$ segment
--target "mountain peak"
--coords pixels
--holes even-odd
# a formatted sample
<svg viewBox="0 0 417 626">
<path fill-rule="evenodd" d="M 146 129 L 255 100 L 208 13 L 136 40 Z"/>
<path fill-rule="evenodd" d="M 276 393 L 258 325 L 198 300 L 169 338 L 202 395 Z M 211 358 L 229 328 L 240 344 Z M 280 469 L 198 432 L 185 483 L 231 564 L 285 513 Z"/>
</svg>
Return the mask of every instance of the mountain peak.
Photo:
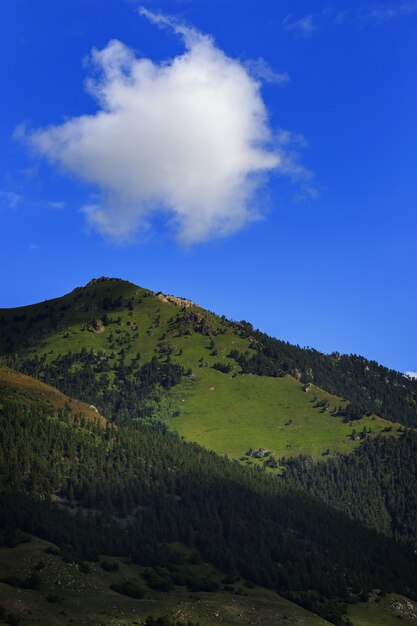
<svg viewBox="0 0 417 626">
<path fill-rule="evenodd" d="M 100 283 L 109 282 L 126 282 L 122 280 L 124 279 L 112 277 L 100 276 L 102 277 L 93 278 L 87 283 L 85 285 L 76 287 L 73 290 L 73 292 L 77 292 L 81 290 L 92 286 Z"/>
</svg>

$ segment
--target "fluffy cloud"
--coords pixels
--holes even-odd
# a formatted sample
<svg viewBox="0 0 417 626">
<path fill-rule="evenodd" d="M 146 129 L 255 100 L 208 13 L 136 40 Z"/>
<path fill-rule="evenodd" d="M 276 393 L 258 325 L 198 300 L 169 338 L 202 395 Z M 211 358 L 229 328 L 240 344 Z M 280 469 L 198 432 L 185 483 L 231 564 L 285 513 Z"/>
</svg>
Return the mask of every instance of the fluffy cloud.
<svg viewBox="0 0 417 626">
<path fill-rule="evenodd" d="M 100 190 L 100 200 L 84 207 L 89 222 L 102 233 L 117 241 L 129 240 L 133 233 L 148 226 L 153 214 L 162 212 L 182 243 L 189 244 L 232 233 L 259 216 L 256 199 L 257 191 L 271 171 L 298 177 L 302 170 L 286 152 L 282 142 L 276 141 L 269 126 L 267 111 L 260 92 L 261 82 L 248 67 L 221 51 L 211 38 L 166 17 L 141 8 L 140 13 L 159 26 L 173 28 L 184 42 L 185 51 L 168 62 L 156 63 L 147 58 L 139 58 L 120 41 L 113 40 L 102 50 L 93 49 L 91 56 L 96 76 L 87 80 L 87 88 L 99 104 L 96 114 L 75 117 L 60 125 L 25 133 L 26 139 L 36 151 L 67 172 L 75 174 Z M 261 60 L 252 68 L 269 80 L 288 80 L 287 76 L 273 73 Z"/>
<path fill-rule="evenodd" d="M 404 373 L 406 374 L 405 375 L 413 379 L 417 379 L 417 372 L 413 371 L 408 371 Z"/>
</svg>

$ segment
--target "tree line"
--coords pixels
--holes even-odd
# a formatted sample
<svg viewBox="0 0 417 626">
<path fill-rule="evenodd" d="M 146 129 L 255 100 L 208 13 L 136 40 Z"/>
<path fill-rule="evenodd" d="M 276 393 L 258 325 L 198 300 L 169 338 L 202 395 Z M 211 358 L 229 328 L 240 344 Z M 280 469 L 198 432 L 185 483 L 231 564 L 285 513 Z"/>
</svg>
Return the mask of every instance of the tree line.
<svg viewBox="0 0 417 626">
<path fill-rule="evenodd" d="M 398 422 L 409 427 L 417 427 L 417 380 L 408 377 L 399 372 L 387 368 L 374 361 L 355 355 L 342 355 L 338 353 L 324 354 L 312 348 L 304 348 L 271 337 L 253 328 L 248 322 L 242 322 L 237 325 L 243 336 L 252 337 L 254 350 L 243 353 L 234 350 L 229 355 L 239 363 L 243 373 L 280 377 L 289 374 L 304 383 L 312 383 L 331 393 L 346 399 L 363 409 L 364 413 L 375 413 L 390 421 Z"/>
</svg>

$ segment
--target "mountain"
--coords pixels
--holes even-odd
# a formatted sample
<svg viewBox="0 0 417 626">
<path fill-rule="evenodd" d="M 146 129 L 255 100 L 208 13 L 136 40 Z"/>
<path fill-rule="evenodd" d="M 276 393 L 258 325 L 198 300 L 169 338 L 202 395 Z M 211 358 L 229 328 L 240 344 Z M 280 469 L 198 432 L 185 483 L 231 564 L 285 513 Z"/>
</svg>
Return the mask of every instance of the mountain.
<svg viewBox="0 0 417 626">
<path fill-rule="evenodd" d="M 36 377 L 86 402 L 95 404 L 107 418 L 118 421 L 131 417 L 149 418 L 156 413 L 180 434 L 217 452 L 239 459 L 250 449 L 264 448 L 273 452 L 276 459 L 305 453 L 317 458 L 324 454 L 350 451 L 357 447 L 360 436 L 385 432 L 396 433 L 402 424 L 417 421 L 417 383 L 357 357 L 328 356 L 271 339 L 252 329 L 249 324 L 232 322 L 217 316 L 184 299 L 152 292 L 121 280 L 100 278 L 61 298 L 18 309 L 0 310 L 0 352 L 13 368 Z M 382 401 L 378 394 L 381 387 L 400 399 L 398 404 L 414 407 L 414 414 L 405 416 L 402 410 L 388 410 L 393 401 Z M 255 457 L 247 457 L 246 463 L 258 463 Z"/>
<path fill-rule="evenodd" d="M 414 554 L 391 539 L 366 528 L 273 476 L 236 464 L 181 439 L 154 424 L 143 422 L 118 426 L 81 416 L 68 402 L 62 409 L 49 402 L 47 393 L 41 398 L 25 393 L 30 381 L 3 368 L 0 389 L 1 452 L 0 542 L 4 547 L 1 586 L 4 595 L 20 598 L 13 590 L 25 590 L 30 610 L 45 611 L 45 603 L 55 597 L 71 620 L 82 595 L 84 606 L 93 599 L 94 608 L 99 600 L 93 592 L 113 587 L 116 594 L 139 593 L 135 615 L 160 614 L 176 605 L 172 598 L 155 601 L 155 591 L 166 595 L 178 588 L 182 600 L 187 589 L 220 609 L 225 602 L 223 594 L 238 593 L 240 606 L 253 593 L 262 616 L 273 600 L 263 588 L 268 588 L 335 624 L 350 624 L 344 615 L 348 606 L 375 594 L 380 602 L 387 591 L 413 596 L 417 570 Z M 316 619 L 297 612 L 291 604 L 281 607 L 271 624 L 289 614 L 287 623 L 310 624 Z M 104 577 L 102 564 L 116 561 L 123 570 L 117 577 Z M 53 572 L 59 572 L 64 584 L 62 591 L 50 581 Z M 39 540 L 53 542 L 45 556 L 39 554 Z M 110 623 L 111 611 L 97 623 Z M 73 573 L 68 582 L 68 569 L 65 563 L 72 564 Z M 198 605 L 188 609 L 198 616 Z M 4 614 L 9 615 L 10 605 L 7 601 Z M 18 548 L 20 557 L 9 555 Z M 56 613 L 51 608 L 48 619 Z"/>
<path fill-rule="evenodd" d="M 5 363 L 0 369 L 0 418 L 3 437 L 0 446 L 0 572 L 0 602 L 12 593 L 17 602 L 5 602 L 3 613 L 14 621 L 19 594 L 49 622 L 58 614 L 62 624 L 76 618 L 75 603 L 98 607 L 94 591 L 111 589 L 115 605 L 139 617 L 169 615 L 208 623 L 320 624 L 384 624 L 395 617 L 412 624 L 417 585 L 416 545 L 417 477 L 412 407 L 417 383 L 357 356 L 324 355 L 267 337 L 244 322 L 231 322 L 181 298 L 155 293 L 118 279 L 100 278 L 61 298 L 30 306 L 0 311 L 0 349 Z M 72 562 L 78 596 L 60 597 L 48 571 L 60 571 L 64 579 Z M 59 596 L 60 611 L 45 604 L 47 596 Z M 39 552 L 47 548 L 48 567 L 38 566 Z M 112 624 L 110 614 L 99 619 L 95 612 L 90 623 Z M 127 606 L 117 601 L 130 594 L 142 596 Z M 257 606 L 257 618 L 246 611 L 249 605 Z M 113 574 L 102 563 L 118 564 Z M 219 607 L 219 619 L 213 619 L 212 607 Z"/>
</svg>

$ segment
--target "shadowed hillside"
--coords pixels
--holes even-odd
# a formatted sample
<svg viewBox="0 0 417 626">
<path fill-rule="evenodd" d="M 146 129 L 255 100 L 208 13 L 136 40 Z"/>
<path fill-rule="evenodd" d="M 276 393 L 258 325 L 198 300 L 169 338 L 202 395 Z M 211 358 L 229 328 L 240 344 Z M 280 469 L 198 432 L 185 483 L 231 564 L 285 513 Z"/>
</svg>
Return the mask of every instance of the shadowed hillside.
<svg viewBox="0 0 417 626">
<path fill-rule="evenodd" d="M 170 544 L 178 542 L 196 555 L 195 560 L 209 563 L 231 578 L 273 590 L 335 624 L 349 624 L 346 617 L 347 603 L 355 603 L 375 588 L 413 596 L 417 572 L 414 555 L 391 539 L 365 528 L 301 491 L 255 469 L 243 467 L 180 439 L 156 423 L 127 423 L 118 427 L 86 419 L 67 405 L 58 409 L 30 396 L 26 401 L 17 375 L 15 385 L 0 386 L 0 420 L 3 435 L 0 452 L 0 544 L 11 547 L 22 542 L 22 532 L 33 534 L 58 545 L 66 561 L 88 570 L 80 563 L 96 561 L 100 554 L 129 558 L 134 564 L 147 570 L 144 575 L 148 585 L 168 593 L 178 587 L 188 587 L 192 592 L 218 593 L 220 586 L 207 575 L 188 577 L 182 559 L 170 556 Z M 11 585 L 32 589 L 21 577 Z"/>
</svg>

